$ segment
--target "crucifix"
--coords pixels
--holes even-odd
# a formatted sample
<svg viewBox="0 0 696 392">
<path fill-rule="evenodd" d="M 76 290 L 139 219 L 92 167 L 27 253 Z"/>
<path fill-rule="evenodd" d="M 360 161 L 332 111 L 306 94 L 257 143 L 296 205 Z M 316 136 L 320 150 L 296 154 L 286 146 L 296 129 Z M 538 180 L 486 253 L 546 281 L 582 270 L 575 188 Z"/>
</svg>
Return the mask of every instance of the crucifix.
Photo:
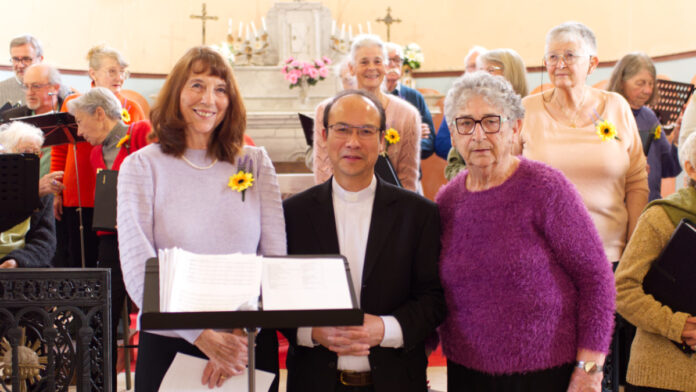
<svg viewBox="0 0 696 392">
<path fill-rule="evenodd" d="M 208 16 L 207 14 L 206 7 L 206 3 L 202 3 L 202 14 L 200 15 L 190 15 L 191 20 L 192 19 L 201 19 L 202 23 L 202 45 L 205 45 L 206 27 L 206 21 L 209 20 L 216 20 L 219 18 L 216 16 Z"/>
<path fill-rule="evenodd" d="M 402 19 L 396 18 L 396 19 L 391 16 L 391 7 L 387 7 L 387 14 L 384 18 L 380 18 L 376 19 L 377 22 L 381 22 L 385 24 L 387 28 L 387 42 L 391 42 L 390 37 L 390 25 L 394 23 L 400 23 Z"/>
</svg>

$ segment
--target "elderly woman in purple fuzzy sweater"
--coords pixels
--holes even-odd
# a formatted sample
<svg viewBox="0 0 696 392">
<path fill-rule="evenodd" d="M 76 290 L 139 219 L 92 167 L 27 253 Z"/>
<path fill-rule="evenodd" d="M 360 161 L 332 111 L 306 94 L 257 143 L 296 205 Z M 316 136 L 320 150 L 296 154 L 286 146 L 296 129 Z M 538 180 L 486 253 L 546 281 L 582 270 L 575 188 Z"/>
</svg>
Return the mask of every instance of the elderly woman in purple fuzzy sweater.
<svg viewBox="0 0 696 392">
<path fill-rule="evenodd" d="M 448 364 L 448 391 L 601 391 L 602 365 L 612 336 L 615 302 L 613 276 L 598 234 L 576 189 L 560 172 L 544 164 L 512 155 L 512 146 L 519 133 L 524 113 L 520 98 L 503 78 L 479 72 L 460 77 L 446 96 L 445 115 L 451 122 L 453 145 L 468 164 L 467 168 L 441 190 L 436 199 L 440 209 L 442 225 L 442 243 L 440 273 L 449 312 L 440 329 L 440 337 Z"/>
</svg>

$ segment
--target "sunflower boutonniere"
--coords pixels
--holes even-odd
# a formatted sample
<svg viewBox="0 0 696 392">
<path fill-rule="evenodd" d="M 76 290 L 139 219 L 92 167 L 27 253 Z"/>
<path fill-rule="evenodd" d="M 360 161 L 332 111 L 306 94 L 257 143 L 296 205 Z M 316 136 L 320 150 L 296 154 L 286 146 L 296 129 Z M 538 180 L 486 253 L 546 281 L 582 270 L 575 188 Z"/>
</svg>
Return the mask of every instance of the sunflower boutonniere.
<svg viewBox="0 0 696 392">
<path fill-rule="evenodd" d="M 245 191 L 252 186 L 255 179 L 252 173 L 253 169 L 253 163 L 251 159 L 247 154 L 243 158 L 239 158 L 237 164 L 238 172 L 235 174 L 229 177 L 228 185 L 231 189 L 242 193 L 242 201 L 245 201 Z"/>
<path fill-rule="evenodd" d="M 662 130 L 661 125 L 658 124 L 655 129 L 654 132 L 654 139 L 660 139 L 662 134 Z"/>
<path fill-rule="evenodd" d="M 621 140 L 617 135 L 616 126 L 611 122 L 602 118 L 596 111 L 594 112 L 595 118 L 595 125 L 596 133 L 598 134 L 602 141 L 605 141 L 613 139 L 617 140 Z"/>
<path fill-rule="evenodd" d="M 131 118 L 130 114 L 127 109 L 123 108 L 121 112 L 121 119 L 124 123 L 129 124 L 131 120 Z"/>
<path fill-rule="evenodd" d="M 130 140 L 131 137 L 130 134 L 126 134 L 124 137 L 119 140 L 116 146 L 116 148 L 120 148 L 125 144 L 128 149 L 129 145 L 127 144 Z"/>
<path fill-rule="evenodd" d="M 384 156 L 388 156 L 387 152 L 388 148 L 390 145 L 398 143 L 400 140 L 400 135 L 397 130 L 393 128 L 389 128 L 385 133 L 384 137 L 387 144 L 383 153 Z"/>
</svg>

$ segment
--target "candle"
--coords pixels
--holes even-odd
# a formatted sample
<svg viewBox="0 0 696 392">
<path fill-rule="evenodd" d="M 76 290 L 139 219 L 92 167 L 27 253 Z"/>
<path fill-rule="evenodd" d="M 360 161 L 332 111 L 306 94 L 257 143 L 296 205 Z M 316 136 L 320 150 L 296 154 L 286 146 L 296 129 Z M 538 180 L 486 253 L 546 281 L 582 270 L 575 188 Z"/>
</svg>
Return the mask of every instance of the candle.
<svg viewBox="0 0 696 392">
<path fill-rule="evenodd" d="M 245 37 L 246 41 L 249 41 L 249 37 L 250 33 L 249 31 L 249 27 L 248 23 L 245 27 L 246 32 L 245 30 L 246 35 Z"/>
<path fill-rule="evenodd" d="M 251 26 L 253 33 L 254 37 L 258 37 L 257 30 L 253 21 L 251 22 Z"/>
<path fill-rule="evenodd" d="M 362 27 L 362 26 L 360 23 L 358 26 L 358 30 L 359 34 L 363 34 Z"/>
<path fill-rule="evenodd" d="M 344 39 L 345 37 L 345 23 L 343 23 L 341 27 L 341 39 Z"/>
<path fill-rule="evenodd" d="M 367 23 L 367 32 L 368 34 L 372 34 L 370 21 L 365 22 Z"/>
<path fill-rule="evenodd" d="M 230 18 L 228 18 L 228 35 L 231 35 L 232 33 L 232 28 L 233 30 L 232 23 L 232 19 Z"/>
<path fill-rule="evenodd" d="M 265 19 L 263 16 L 262 19 L 261 17 L 263 31 L 266 32 L 267 30 Z"/>
<path fill-rule="evenodd" d="M 243 23 L 241 20 L 239 24 L 238 37 L 241 39 L 243 31 Z"/>
<path fill-rule="evenodd" d="M 332 20 L 331 31 L 331 35 L 334 36 L 335 36 L 336 30 L 336 21 L 334 20 Z"/>
</svg>

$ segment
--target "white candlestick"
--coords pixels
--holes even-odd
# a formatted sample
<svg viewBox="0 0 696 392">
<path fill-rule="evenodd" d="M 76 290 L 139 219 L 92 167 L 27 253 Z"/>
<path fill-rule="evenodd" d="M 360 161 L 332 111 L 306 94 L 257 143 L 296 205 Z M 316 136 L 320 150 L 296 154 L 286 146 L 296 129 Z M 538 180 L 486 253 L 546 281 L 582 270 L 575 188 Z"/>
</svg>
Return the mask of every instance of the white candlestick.
<svg viewBox="0 0 696 392">
<path fill-rule="evenodd" d="M 251 26 L 253 33 L 254 37 L 258 37 L 257 30 L 253 21 L 251 22 Z"/>
<path fill-rule="evenodd" d="M 262 19 L 261 17 L 263 31 L 266 32 L 267 30 L 265 19 L 263 16 Z"/>
<path fill-rule="evenodd" d="M 336 30 L 336 21 L 334 20 L 332 20 L 331 31 L 331 35 L 334 36 L 335 36 Z"/>
<path fill-rule="evenodd" d="M 367 23 L 367 32 L 368 34 L 372 34 L 370 21 L 365 22 Z"/>
<path fill-rule="evenodd" d="M 358 26 L 358 30 L 359 34 L 363 34 L 362 27 L 362 26 L 360 23 Z"/>
<path fill-rule="evenodd" d="M 243 22 L 240 21 L 239 25 L 238 36 L 241 39 L 243 31 Z"/>
<path fill-rule="evenodd" d="M 249 27 L 248 23 L 245 27 L 245 32 L 246 34 L 245 38 L 248 42 L 250 34 Z"/>
<path fill-rule="evenodd" d="M 228 35 L 231 35 L 232 33 L 232 28 L 233 30 L 232 24 L 232 20 L 230 17 L 228 20 Z"/>
</svg>

